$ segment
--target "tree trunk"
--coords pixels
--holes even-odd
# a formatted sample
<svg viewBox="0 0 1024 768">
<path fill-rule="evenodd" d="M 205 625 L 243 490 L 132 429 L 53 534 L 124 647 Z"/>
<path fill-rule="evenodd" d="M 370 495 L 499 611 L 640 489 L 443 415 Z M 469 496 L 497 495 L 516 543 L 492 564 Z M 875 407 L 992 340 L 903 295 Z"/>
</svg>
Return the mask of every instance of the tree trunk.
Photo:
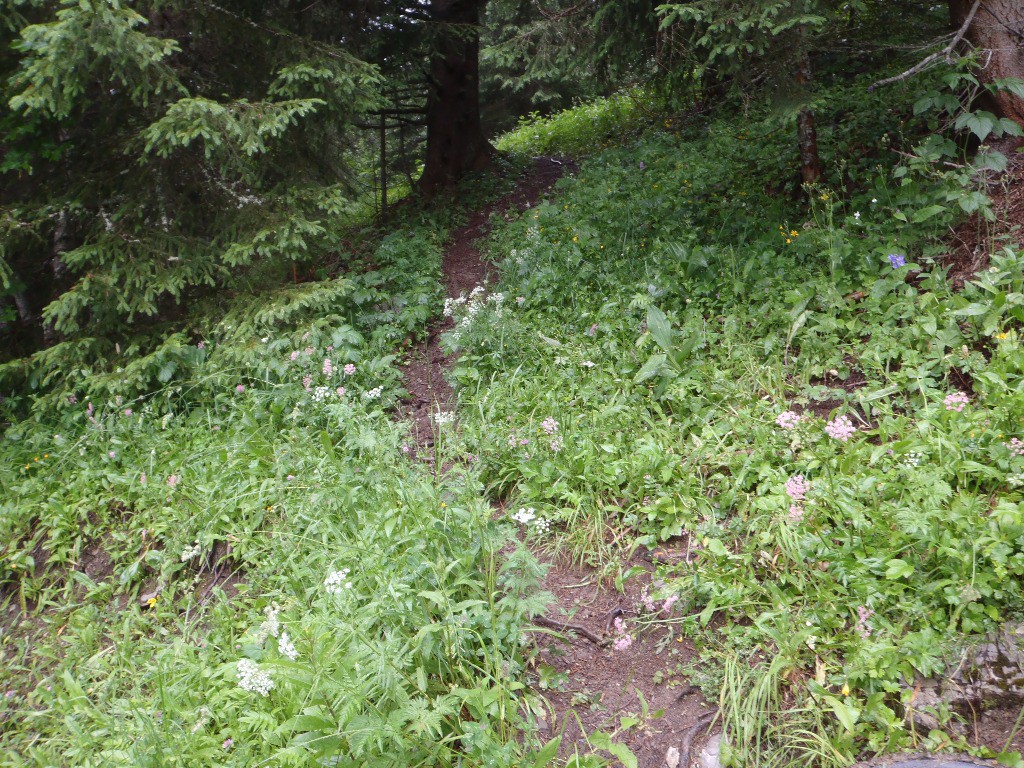
<svg viewBox="0 0 1024 768">
<path fill-rule="evenodd" d="M 480 116 L 479 77 L 479 19 L 486 0 L 432 0 L 430 14 L 433 23 L 438 24 L 438 37 L 430 64 L 430 85 L 427 107 L 427 143 L 424 172 L 419 182 L 420 189 L 429 198 L 439 190 L 453 187 L 467 172 L 484 168 L 490 163 L 494 151 L 483 134 Z"/>
<path fill-rule="evenodd" d="M 817 140 L 815 119 L 813 111 L 809 108 L 800 109 L 797 122 L 799 150 L 800 154 L 802 179 L 805 185 L 816 183 L 820 177 L 822 172 Z M 796 75 L 796 81 L 800 90 L 808 90 L 812 79 L 809 57 L 805 53 L 800 60 Z"/>
<path fill-rule="evenodd" d="M 1002 78 L 1024 78 L 1024 4 L 1017 0 L 980 0 L 980 4 L 965 37 L 978 51 L 981 78 L 986 82 Z M 1024 126 L 1024 99 L 1005 90 L 999 90 L 992 95 L 995 109 L 1003 115 Z M 954 29 L 958 29 L 966 19 L 974 4 L 973 0 L 950 0 L 951 21 Z"/>
</svg>

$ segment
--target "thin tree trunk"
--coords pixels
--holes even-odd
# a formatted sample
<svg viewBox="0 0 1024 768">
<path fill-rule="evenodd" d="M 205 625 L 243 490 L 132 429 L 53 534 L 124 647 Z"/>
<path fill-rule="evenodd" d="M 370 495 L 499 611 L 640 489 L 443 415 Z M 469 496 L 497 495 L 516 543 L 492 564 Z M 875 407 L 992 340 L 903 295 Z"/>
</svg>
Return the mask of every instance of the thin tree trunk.
<svg viewBox="0 0 1024 768">
<path fill-rule="evenodd" d="M 424 171 L 419 183 L 421 191 L 429 197 L 441 189 L 453 187 L 466 173 L 486 167 L 491 161 L 493 150 L 483 134 L 480 116 L 479 81 L 479 31 L 480 14 L 487 0 L 432 0 L 430 16 L 438 28 L 438 37 L 430 65 L 430 87 L 427 106 L 427 144 Z"/>
<path fill-rule="evenodd" d="M 813 111 L 809 108 L 800 109 L 797 121 L 802 180 L 805 185 L 816 183 L 822 174 L 820 157 L 818 149 L 815 118 Z M 812 79 L 809 57 L 805 54 L 801 58 L 796 75 L 796 82 L 801 90 L 808 90 Z"/>
</svg>

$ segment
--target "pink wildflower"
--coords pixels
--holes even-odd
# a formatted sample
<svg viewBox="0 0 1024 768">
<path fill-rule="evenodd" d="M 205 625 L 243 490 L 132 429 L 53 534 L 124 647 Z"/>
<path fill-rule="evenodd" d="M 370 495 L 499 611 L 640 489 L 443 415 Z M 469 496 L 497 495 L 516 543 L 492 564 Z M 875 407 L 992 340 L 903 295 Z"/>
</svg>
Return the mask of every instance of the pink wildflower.
<svg viewBox="0 0 1024 768">
<path fill-rule="evenodd" d="M 87 415 L 92 416 L 94 412 L 94 407 L 90 400 L 88 403 L 86 411 Z"/>
<path fill-rule="evenodd" d="M 339 398 L 344 397 L 347 391 L 345 387 L 338 387 L 336 390 L 336 394 L 337 394 Z"/>
<path fill-rule="evenodd" d="M 836 417 L 833 421 L 826 424 L 825 431 L 831 437 L 842 442 L 846 442 L 857 430 L 847 415 L 841 415 Z"/>
<path fill-rule="evenodd" d="M 304 349 L 304 354 L 309 355 L 313 355 L 311 354 L 315 351 L 313 347 L 308 347 Z"/>
<path fill-rule="evenodd" d="M 291 353 L 290 358 L 291 361 L 295 361 L 299 357 L 300 351 L 296 350 Z"/>
<path fill-rule="evenodd" d="M 1014 436 L 1008 443 L 1004 441 L 1003 445 L 1010 451 L 1012 457 L 1024 456 L 1024 442 Z"/>
<path fill-rule="evenodd" d="M 139 483 L 140 481 L 140 485 L 146 485 L 148 481 L 147 475 L 144 471 L 140 476 Z"/>
<path fill-rule="evenodd" d="M 789 508 L 789 519 L 793 522 L 800 522 L 803 518 L 805 510 L 800 504 L 791 504 Z"/>
<path fill-rule="evenodd" d="M 303 387 L 308 391 L 311 389 L 311 385 L 313 380 L 311 375 L 305 375 L 302 380 Z"/>
<path fill-rule="evenodd" d="M 810 490 L 810 485 L 801 473 L 788 479 L 785 485 L 785 491 L 796 503 L 804 500 L 808 491 Z"/>
<path fill-rule="evenodd" d="M 201 350 L 205 349 L 205 342 L 200 340 L 197 344 L 197 349 Z"/>
<path fill-rule="evenodd" d="M 222 742 L 222 749 L 226 750 L 230 750 L 233 746 L 233 738 L 228 738 Z"/>
<path fill-rule="evenodd" d="M 785 430 L 790 430 L 796 427 L 801 418 L 799 414 L 789 410 L 783 411 L 785 412 L 780 413 L 776 420 L 779 427 Z"/>
<path fill-rule="evenodd" d="M 333 367 L 330 359 L 326 359 L 323 361 L 322 372 L 324 376 L 329 377 L 333 374 Z"/>
<path fill-rule="evenodd" d="M 166 483 L 172 490 L 180 483 L 180 476 L 173 474 L 168 477 Z"/>
<path fill-rule="evenodd" d="M 238 384 L 235 389 L 235 391 L 239 394 L 241 394 L 245 392 L 245 385 L 241 384 Z"/>
<path fill-rule="evenodd" d="M 670 613 L 672 609 L 675 604 L 679 599 L 678 595 L 670 595 L 664 602 L 661 609 L 662 613 Z"/>
<path fill-rule="evenodd" d="M 861 637 L 866 639 L 872 635 L 872 628 L 868 622 L 873 615 L 874 611 L 862 605 L 858 607 L 858 615 L 857 630 Z"/>
<path fill-rule="evenodd" d="M 133 415 L 133 410 L 130 408 L 128 408 L 123 411 L 124 415 L 129 417 Z"/>
<path fill-rule="evenodd" d="M 550 447 L 553 453 L 557 453 L 561 451 L 564 446 L 561 438 L 556 436 L 550 443 Z"/>
<path fill-rule="evenodd" d="M 355 374 L 356 370 L 356 365 L 349 363 L 344 366 L 343 370 L 344 374 L 350 376 Z"/>
<path fill-rule="evenodd" d="M 108 454 L 108 455 L 110 459 L 114 459 L 116 455 L 114 451 L 110 451 Z"/>
<path fill-rule="evenodd" d="M 559 423 L 552 417 L 547 417 L 542 423 L 541 425 L 546 434 L 551 435 L 557 433 L 559 429 Z"/>
<path fill-rule="evenodd" d="M 948 393 L 944 400 L 944 406 L 947 411 L 952 411 L 961 412 L 969 401 L 968 397 L 965 393 L 958 391 Z"/>
<path fill-rule="evenodd" d="M 408 454 L 411 453 L 411 447 L 408 443 L 403 443 L 401 447 L 401 449 L 404 454 Z"/>
<path fill-rule="evenodd" d="M 615 617 L 614 626 L 616 637 L 611 645 L 615 651 L 623 651 L 629 648 L 633 642 L 633 637 L 627 631 L 625 623 L 621 616 Z"/>
</svg>

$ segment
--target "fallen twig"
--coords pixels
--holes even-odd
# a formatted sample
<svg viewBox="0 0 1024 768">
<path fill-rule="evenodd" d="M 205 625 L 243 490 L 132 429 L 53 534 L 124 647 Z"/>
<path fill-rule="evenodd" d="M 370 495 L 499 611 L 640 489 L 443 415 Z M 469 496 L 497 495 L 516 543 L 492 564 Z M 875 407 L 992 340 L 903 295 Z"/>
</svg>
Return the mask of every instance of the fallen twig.
<svg viewBox="0 0 1024 768">
<path fill-rule="evenodd" d="M 696 723 L 687 730 L 683 735 L 680 747 L 680 761 L 679 765 L 689 768 L 691 760 L 690 754 L 693 742 L 700 732 L 712 724 L 718 715 L 718 711 L 716 707 L 715 710 L 701 716 Z"/>
<path fill-rule="evenodd" d="M 606 647 L 609 642 L 609 638 L 603 638 L 595 634 L 584 627 L 566 622 L 561 622 L 553 620 L 545 616 L 541 615 L 533 618 L 534 623 L 540 626 L 560 631 L 571 631 L 600 647 Z"/>
</svg>

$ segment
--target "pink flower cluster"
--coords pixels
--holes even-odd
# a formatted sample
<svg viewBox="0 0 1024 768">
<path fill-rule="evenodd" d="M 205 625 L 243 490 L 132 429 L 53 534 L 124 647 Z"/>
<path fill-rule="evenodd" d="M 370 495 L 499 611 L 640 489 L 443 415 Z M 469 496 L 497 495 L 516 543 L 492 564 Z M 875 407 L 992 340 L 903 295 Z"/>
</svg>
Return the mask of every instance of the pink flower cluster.
<svg viewBox="0 0 1024 768">
<path fill-rule="evenodd" d="M 541 425 L 545 433 L 549 435 L 557 433 L 559 429 L 559 422 L 550 416 L 543 420 Z"/>
<path fill-rule="evenodd" d="M 350 376 L 355 374 L 356 370 L 356 365 L 349 363 L 344 366 L 343 370 L 344 374 Z"/>
<path fill-rule="evenodd" d="M 617 651 L 623 651 L 627 649 L 632 645 L 633 641 L 632 635 L 628 633 L 625 623 L 621 616 L 617 616 L 614 621 L 614 628 L 616 636 L 612 643 L 613 649 Z"/>
<path fill-rule="evenodd" d="M 1010 452 L 1012 457 L 1017 457 L 1024 456 L 1024 442 L 1015 437 L 1008 442 L 1004 442 L 1003 444 Z"/>
<path fill-rule="evenodd" d="M 323 361 L 322 372 L 324 376 L 329 377 L 333 374 L 333 368 L 332 363 L 330 359 L 326 359 Z"/>
<path fill-rule="evenodd" d="M 788 479 L 785 485 L 785 492 L 796 502 L 800 502 L 804 500 L 808 491 L 810 490 L 810 484 L 801 473 Z"/>
<path fill-rule="evenodd" d="M 862 638 L 866 638 L 870 637 L 872 633 L 872 629 L 869 623 L 870 618 L 874 615 L 874 611 L 862 605 L 858 607 L 858 615 L 857 630 Z"/>
<path fill-rule="evenodd" d="M 945 410 L 952 411 L 961 412 L 968 403 L 970 398 L 964 393 L 957 390 L 946 395 L 944 402 Z"/>
<path fill-rule="evenodd" d="M 776 420 L 779 427 L 785 430 L 790 430 L 796 427 L 801 418 L 799 414 L 789 410 L 787 410 L 779 414 Z"/>
<path fill-rule="evenodd" d="M 832 438 L 845 443 L 857 430 L 847 415 L 840 415 L 830 422 L 826 424 L 825 431 Z"/>
</svg>

